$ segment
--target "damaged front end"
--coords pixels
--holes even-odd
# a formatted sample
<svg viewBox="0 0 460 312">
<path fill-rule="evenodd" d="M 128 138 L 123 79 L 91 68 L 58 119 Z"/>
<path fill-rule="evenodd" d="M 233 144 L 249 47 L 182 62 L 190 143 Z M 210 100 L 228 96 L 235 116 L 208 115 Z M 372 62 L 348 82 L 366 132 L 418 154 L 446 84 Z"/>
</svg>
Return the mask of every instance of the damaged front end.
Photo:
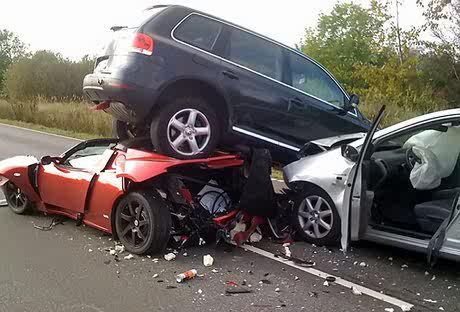
<svg viewBox="0 0 460 312">
<path fill-rule="evenodd" d="M 36 177 L 35 170 L 39 164 L 39 160 L 32 156 L 17 156 L 0 161 L 0 187 L 4 186 L 6 183 L 10 182 L 17 186 L 26 195 L 33 201 L 39 201 L 40 199 L 37 191 L 35 186 L 33 182 Z"/>
</svg>

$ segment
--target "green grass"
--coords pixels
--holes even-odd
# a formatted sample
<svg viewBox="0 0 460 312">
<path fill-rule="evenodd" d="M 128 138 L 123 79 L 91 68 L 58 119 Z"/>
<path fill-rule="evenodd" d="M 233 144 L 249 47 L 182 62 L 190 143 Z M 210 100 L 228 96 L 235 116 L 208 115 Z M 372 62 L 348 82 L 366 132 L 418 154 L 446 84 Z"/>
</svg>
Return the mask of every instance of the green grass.
<svg viewBox="0 0 460 312">
<path fill-rule="evenodd" d="M 52 101 L 37 97 L 31 101 L 23 102 L 16 102 L 12 103 L 5 100 L 0 100 L 0 118 L 2 122 L 10 124 L 20 122 L 22 126 L 29 128 L 38 129 L 40 126 L 40 130 L 80 138 L 103 137 L 111 137 L 111 117 L 106 113 L 92 110 L 87 102 L 74 100 L 68 101 Z"/>
</svg>

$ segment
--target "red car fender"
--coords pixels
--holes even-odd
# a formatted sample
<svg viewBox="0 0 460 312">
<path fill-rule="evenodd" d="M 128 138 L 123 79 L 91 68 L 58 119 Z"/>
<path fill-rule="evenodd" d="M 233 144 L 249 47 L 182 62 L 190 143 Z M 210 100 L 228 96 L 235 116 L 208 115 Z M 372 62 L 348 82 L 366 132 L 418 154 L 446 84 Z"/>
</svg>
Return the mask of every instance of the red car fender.
<svg viewBox="0 0 460 312">
<path fill-rule="evenodd" d="M 17 156 L 0 161 L 0 186 L 4 184 L 9 181 L 13 182 L 16 186 L 20 188 L 25 195 L 33 202 L 37 202 L 41 201 L 40 197 L 35 190 L 32 185 L 29 176 L 29 169 L 31 166 L 38 165 L 39 163 L 38 159 L 32 156 Z"/>
</svg>

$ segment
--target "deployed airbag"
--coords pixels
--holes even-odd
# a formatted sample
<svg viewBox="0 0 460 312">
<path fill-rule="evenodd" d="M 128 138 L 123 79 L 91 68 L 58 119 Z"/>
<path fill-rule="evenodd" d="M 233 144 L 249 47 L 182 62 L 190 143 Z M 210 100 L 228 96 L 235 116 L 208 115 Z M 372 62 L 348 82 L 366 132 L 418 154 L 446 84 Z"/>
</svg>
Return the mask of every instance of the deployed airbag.
<svg viewBox="0 0 460 312">
<path fill-rule="evenodd" d="M 412 185 L 415 189 L 422 190 L 429 190 L 437 188 L 441 183 L 441 167 L 439 161 L 434 153 L 430 150 L 422 147 L 414 146 L 412 149 L 414 154 L 421 160 L 421 164 L 416 162 L 410 174 L 410 180 Z"/>
<path fill-rule="evenodd" d="M 433 130 L 427 130 L 417 134 L 408 139 L 404 145 L 405 149 L 416 146 L 422 148 L 420 151 L 430 150 L 437 158 L 439 167 L 436 167 L 440 170 L 438 174 L 441 178 L 445 178 L 451 175 L 456 165 L 460 152 L 460 128 L 456 127 L 449 127 L 447 131 L 445 132 Z M 426 165 L 430 165 L 429 161 Z M 431 155 L 426 157 L 433 156 Z"/>
</svg>

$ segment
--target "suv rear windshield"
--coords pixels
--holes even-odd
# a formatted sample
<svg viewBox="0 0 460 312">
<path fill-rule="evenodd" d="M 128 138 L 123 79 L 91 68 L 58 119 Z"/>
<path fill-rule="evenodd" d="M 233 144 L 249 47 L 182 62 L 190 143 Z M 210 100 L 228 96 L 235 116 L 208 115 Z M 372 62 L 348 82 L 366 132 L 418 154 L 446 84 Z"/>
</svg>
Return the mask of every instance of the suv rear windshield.
<svg viewBox="0 0 460 312">
<path fill-rule="evenodd" d="M 203 17 L 199 15 L 194 14 L 190 16 L 178 26 L 174 32 L 174 37 L 177 39 L 210 52 L 213 48 L 220 32 L 222 28 L 222 24 L 214 20 Z"/>
</svg>

